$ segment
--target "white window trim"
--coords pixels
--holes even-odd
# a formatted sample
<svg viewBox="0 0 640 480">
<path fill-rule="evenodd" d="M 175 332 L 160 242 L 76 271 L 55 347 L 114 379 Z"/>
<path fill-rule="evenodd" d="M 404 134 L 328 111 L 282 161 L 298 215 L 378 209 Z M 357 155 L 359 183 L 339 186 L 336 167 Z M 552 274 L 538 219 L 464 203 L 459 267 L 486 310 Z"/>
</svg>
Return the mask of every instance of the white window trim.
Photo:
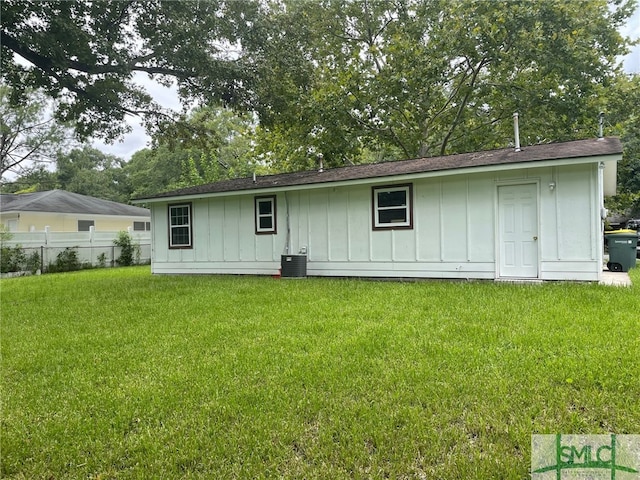
<svg viewBox="0 0 640 480">
<path fill-rule="evenodd" d="M 169 237 L 169 248 L 173 248 L 177 249 L 182 248 L 192 248 L 193 239 L 192 234 L 192 203 L 185 203 L 183 204 L 172 204 L 168 206 L 168 215 Z M 177 208 L 183 208 L 188 207 L 188 224 L 178 225 L 172 225 L 171 222 L 172 213 L 172 209 Z M 173 244 L 173 236 L 172 234 L 173 228 L 183 228 L 187 226 L 189 233 L 189 240 L 188 244 Z"/>
<path fill-rule="evenodd" d="M 373 225 L 374 229 L 395 229 L 400 228 L 409 229 L 413 228 L 412 217 L 412 184 L 406 184 L 404 185 L 373 187 Z M 378 202 L 378 194 L 386 192 L 394 192 L 397 191 L 405 191 L 406 204 L 403 206 L 379 207 Z M 401 222 L 391 222 L 389 223 L 379 222 L 379 212 L 386 210 L 396 210 L 404 208 L 406 212 L 405 217 L 407 221 Z"/>
<path fill-rule="evenodd" d="M 276 217 L 276 196 L 264 196 L 262 197 L 255 197 L 254 210 L 255 208 L 255 230 L 256 234 L 273 234 L 277 232 Z M 262 202 L 267 202 L 271 204 L 271 214 L 260 214 L 260 210 L 259 205 Z M 268 228 L 260 228 L 260 218 L 270 217 L 272 220 L 272 226 Z"/>
</svg>

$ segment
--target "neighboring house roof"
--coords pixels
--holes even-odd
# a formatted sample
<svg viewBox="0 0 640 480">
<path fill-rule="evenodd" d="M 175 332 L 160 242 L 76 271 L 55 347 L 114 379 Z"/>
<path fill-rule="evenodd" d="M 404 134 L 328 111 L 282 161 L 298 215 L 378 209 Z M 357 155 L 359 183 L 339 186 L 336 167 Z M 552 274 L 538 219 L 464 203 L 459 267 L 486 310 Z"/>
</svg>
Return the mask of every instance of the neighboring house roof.
<svg viewBox="0 0 640 480">
<path fill-rule="evenodd" d="M 0 194 L 0 209 L 3 213 L 10 212 L 26 212 L 67 213 L 124 216 L 150 217 L 150 210 L 143 208 L 101 199 L 61 190 L 52 190 L 41 192 L 18 194 Z"/>
<path fill-rule="evenodd" d="M 623 146 L 617 137 L 606 138 L 581 140 L 524 147 L 517 153 L 513 148 L 416 159 L 350 166 L 328 169 L 260 176 L 254 181 L 252 177 L 234 179 L 180 189 L 138 199 L 138 201 L 183 196 L 242 191 L 249 190 L 317 184 L 432 172 L 498 165 L 532 163 L 542 161 L 620 154 Z"/>
</svg>

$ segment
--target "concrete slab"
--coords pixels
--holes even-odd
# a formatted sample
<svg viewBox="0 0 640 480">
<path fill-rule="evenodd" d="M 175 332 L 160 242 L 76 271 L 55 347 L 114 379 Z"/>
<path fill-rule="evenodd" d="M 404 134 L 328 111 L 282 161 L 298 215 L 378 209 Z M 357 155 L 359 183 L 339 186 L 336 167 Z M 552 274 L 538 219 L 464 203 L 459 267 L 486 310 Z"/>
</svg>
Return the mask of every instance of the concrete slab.
<svg viewBox="0 0 640 480">
<path fill-rule="evenodd" d="M 631 280 L 627 272 L 612 272 L 605 269 L 602 273 L 601 279 L 599 283 L 602 285 L 615 286 L 624 286 L 628 287 L 632 286 Z"/>
</svg>

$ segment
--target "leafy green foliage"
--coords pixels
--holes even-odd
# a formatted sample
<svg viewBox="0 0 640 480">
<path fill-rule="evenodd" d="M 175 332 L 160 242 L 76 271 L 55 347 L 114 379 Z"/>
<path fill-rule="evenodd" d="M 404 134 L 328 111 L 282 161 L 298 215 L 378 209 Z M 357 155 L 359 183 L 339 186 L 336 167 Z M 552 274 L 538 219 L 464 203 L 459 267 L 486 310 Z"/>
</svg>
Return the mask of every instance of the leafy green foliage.
<svg viewBox="0 0 640 480">
<path fill-rule="evenodd" d="M 640 218 L 640 114 L 640 74 L 630 76 L 620 76 L 612 83 L 605 108 L 607 122 L 614 134 L 620 136 L 624 147 L 622 161 L 617 164 L 618 172 L 618 195 L 611 198 L 606 199 L 606 206 L 612 213 L 623 217 L 634 218 Z"/>
<path fill-rule="evenodd" d="M 97 264 L 99 268 L 104 268 L 106 267 L 107 257 L 106 253 L 104 251 L 97 256 Z"/>
<path fill-rule="evenodd" d="M 0 273 L 19 272 L 23 270 L 27 260 L 24 250 L 20 245 L 11 247 L 3 244 L 0 248 Z"/>
<path fill-rule="evenodd" d="M 130 183 L 132 192 L 131 194 L 132 198 L 144 197 L 172 189 L 177 183 L 181 176 L 181 167 L 183 163 L 188 160 L 187 154 L 183 152 L 175 153 L 164 146 L 160 146 L 152 149 L 147 148 L 136 152 L 124 168 L 127 177 Z"/>
<path fill-rule="evenodd" d="M 270 171 L 291 171 L 314 168 L 321 154 L 326 167 L 481 150 L 506 146 L 513 140 L 512 113 L 520 112 L 522 145 L 596 136 L 598 112 L 607 112 L 606 134 L 622 135 L 626 152 L 620 169 L 622 192 L 638 192 L 638 77 L 623 75 L 618 62 L 630 43 L 618 31 L 636 7 L 632 0 L 547 0 L 542 2 L 462 0 L 328 0 L 324 1 L 266 0 L 196 2 L 187 10 L 178 2 L 33 2 L 6 0 L 3 4 L 1 75 L 12 88 L 11 105 L 24 105 L 36 86 L 59 100 L 57 118 L 75 122 L 80 137 L 92 134 L 113 139 L 126 130 L 125 115 L 143 115 L 153 135 L 153 147 L 138 152 L 126 166 L 88 167 L 64 181 L 75 190 L 106 198 L 140 197 L 180 187 Z M 135 81 L 140 73 L 166 85 L 176 85 L 186 108 L 180 116 L 163 111 Z M 50 180 L 39 174 L 28 179 L 28 187 L 38 189 Z M 32 63 L 16 62 L 16 54 Z"/>
<path fill-rule="evenodd" d="M 4 185 L 3 189 L 8 192 L 21 193 L 59 189 L 108 200 L 124 203 L 129 201 L 132 188 L 125 168 L 126 164 L 124 160 L 116 156 L 106 154 L 86 144 L 80 148 L 75 148 L 68 151 L 59 151 L 55 156 L 56 171 L 50 171 L 41 166 L 18 178 L 14 182 Z"/>
<path fill-rule="evenodd" d="M 29 255 L 28 254 L 25 263 L 26 270 L 32 273 L 35 273 L 42 268 L 42 263 L 41 259 L 40 254 L 37 250 L 33 250 Z"/>
<path fill-rule="evenodd" d="M 56 179 L 58 188 L 72 192 L 118 202 L 127 202 L 130 195 L 129 183 L 123 170 L 125 163 L 121 158 L 111 155 L 107 155 L 96 149 L 88 146 L 84 146 L 81 148 L 77 148 L 65 153 L 60 152 L 56 158 Z"/>
<path fill-rule="evenodd" d="M 31 254 L 27 254 L 21 245 L 9 246 L 4 242 L 0 242 L 0 273 L 27 272 L 36 273 L 41 267 L 41 261 L 39 252 L 34 250 Z"/>
<path fill-rule="evenodd" d="M 26 262 L 26 257 L 24 251 L 20 245 L 14 246 L 10 246 L 5 243 L 9 242 L 13 237 L 13 235 L 4 224 L 0 224 L 0 273 L 16 272 L 22 270 L 22 265 Z"/>
<path fill-rule="evenodd" d="M 2 369 L 3 414 L 0 471 L 6 478 L 350 478 L 527 478 L 529 474 L 531 433 L 634 433 L 640 423 L 640 344 L 636 341 L 640 270 L 631 270 L 632 288 L 615 288 L 589 284 L 506 285 L 489 282 L 373 282 L 353 280 L 313 279 L 293 282 L 251 277 L 179 276 L 150 276 L 149 269 L 135 267 L 3 280 L 0 300 L 3 314 Z"/>
<path fill-rule="evenodd" d="M 0 246 L 4 246 L 5 243 L 9 241 L 13 238 L 13 235 L 8 228 L 3 222 L 1 225 L 0 223 Z"/>
<path fill-rule="evenodd" d="M 35 167 L 29 172 L 19 176 L 14 180 L 2 184 L 2 193 L 30 193 L 51 190 L 58 187 L 56 172 L 48 170 L 43 164 L 39 166 Z"/>
<path fill-rule="evenodd" d="M 132 197 L 141 197 L 172 189 L 250 175 L 254 172 L 265 172 L 265 167 L 253 154 L 254 119 L 248 116 L 234 114 L 231 110 L 220 107 L 201 107 L 177 122 L 164 125 L 161 132 L 154 136 L 154 147 L 137 152 L 123 170 L 133 189 Z"/>
<path fill-rule="evenodd" d="M 112 139 L 130 129 L 124 119 L 126 115 L 145 115 L 150 127 L 163 117 L 162 109 L 136 81 L 136 75 L 147 75 L 166 85 L 176 84 L 182 98 L 189 104 L 196 100 L 216 99 L 227 104 L 242 105 L 252 81 L 250 70 L 233 51 L 242 37 L 248 34 L 259 11 L 257 1 L 227 2 L 219 0 L 192 3 L 187 9 L 179 2 L 153 0 L 142 2 L 115 2 L 63 1 L 31 2 L 19 0 L 5 0 L 2 4 L 1 57 L 0 69 L 3 79 L 19 91 L 26 86 L 44 89 L 51 97 L 60 99 L 55 117 L 64 122 L 74 122 L 79 137 L 98 136 Z M 17 62 L 16 54 L 30 63 Z M 25 100 L 18 94 L 16 101 Z"/>
<path fill-rule="evenodd" d="M 121 266 L 130 266 L 136 264 L 136 251 L 139 260 L 139 245 L 136 245 L 131 235 L 125 231 L 120 231 L 117 236 L 113 241 L 114 245 L 120 248 L 120 254 L 116 260 L 117 264 Z"/>
<path fill-rule="evenodd" d="M 307 167 L 310 154 L 322 153 L 328 166 L 362 162 L 362 147 L 395 148 L 405 157 L 428 156 L 506 146 L 513 139 L 511 116 L 518 110 L 522 116 L 522 141 L 524 145 L 594 136 L 600 103 L 613 78 L 620 74 L 616 56 L 625 52 L 626 44 L 616 30 L 632 11 L 630 2 L 610 8 L 605 0 L 574 2 L 559 0 L 541 2 L 485 1 L 468 0 L 448 1 L 357 2 L 336 0 L 324 2 L 286 2 L 287 8 L 271 13 L 277 19 L 271 37 L 278 39 L 277 30 L 290 23 L 291 42 L 274 41 L 261 45 L 264 77 L 283 79 L 285 88 L 276 104 L 266 92 L 263 109 L 258 108 L 262 126 L 273 139 L 272 144 L 283 144 L 274 156 L 289 170 L 291 164 Z"/>
<path fill-rule="evenodd" d="M 75 248 L 67 247 L 57 255 L 55 263 L 49 263 L 47 270 L 48 273 L 68 272 L 80 270 L 83 266 L 79 259 L 77 249 Z"/>
<path fill-rule="evenodd" d="M 181 177 L 178 186 L 187 186 L 208 183 L 229 178 L 248 176 L 257 168 L 256 163 L 250 154 L 255 121 L 250 116 L 237 115 L 228 109 L 217 107 L 203 107 L 194 111 L 182 121 L 171 125 L 163 134 L 156 137 L 157 144 L 166 146 L 176 155 L 186 154 L 187 158 L 181 165 Z"/>
<path fill-rule="evenodd" d="M 636 193 L 624 192 L 605 199 L 605 207 L 614 215 L 629 218 L 640 218 L 640 192 Z"/>
</svg>

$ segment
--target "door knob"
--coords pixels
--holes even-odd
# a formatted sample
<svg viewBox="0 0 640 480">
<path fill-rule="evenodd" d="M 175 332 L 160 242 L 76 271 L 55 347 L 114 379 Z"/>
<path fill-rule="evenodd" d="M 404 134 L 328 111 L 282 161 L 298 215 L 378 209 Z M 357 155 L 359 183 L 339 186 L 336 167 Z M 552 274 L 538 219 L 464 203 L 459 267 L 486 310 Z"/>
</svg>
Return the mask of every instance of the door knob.
<svg viewBox="0 0 640 480">
<path fill-rule="evenodd" d="M 539 240 L 538 239 L 538 236 L 534 236 L 533 239 L 535 241 Z"/>
</svg>

